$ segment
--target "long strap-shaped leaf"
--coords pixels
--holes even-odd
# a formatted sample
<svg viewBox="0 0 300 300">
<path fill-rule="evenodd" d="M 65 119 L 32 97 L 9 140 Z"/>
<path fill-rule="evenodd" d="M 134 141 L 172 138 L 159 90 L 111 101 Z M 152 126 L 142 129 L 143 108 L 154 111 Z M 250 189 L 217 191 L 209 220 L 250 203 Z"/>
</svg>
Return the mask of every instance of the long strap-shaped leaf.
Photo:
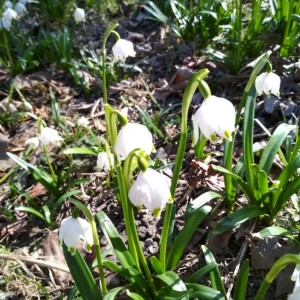
<svg viewBox="0 0 300 300">
<path fill-rule="evenodd" d="M 179 233 L 175 239 L 170 250 L 169 254 L 167 258 L 167 269 L 172 269 L 176 267 L 179 261 L 188 242 L 191 238 L 198 227 L 207 215 L 211 210 L 211 206 L 204 206 L 204 207 L 197 209 L 190 217 L 185 224 L 183 228 Z"/>
<path fill-rule="evenodd" d="M 286 138 L 289 132 L 295 128 L 295 126 L 294 125 L 284 124 L 280 124 L 276 129 L 269 140 L 260 160 L 259 165 L 260 169 L 262 169 L 268 174 L 272 166 L 275 156 L 280 148 L 280 147 Z"/>
<path fill-rule="evenodd" d="M 63 252 L 71 274 L 78 289 L 81 295 L 84 300 L 101 300 L 102 298 L 101 293 L 97 285 L 95 280 L 92 275 L 90 270 L 81 255 L 79 251 L 76 250 L 75 255 L 72 255 L 65 245 L 63 245 Z"/>
<path fill-rule="evenodd" d="M 226 298 L 226 293 L 222 280 L 220 272 L 218 268 L 214 268 L 210 273 L 210 276 L 212 288 L 218 290 L 222 295 L 219 299 L 225 300 Z M 204 254 L 205 259 L 207 264 L 213 264 L 211 263 L 217 264 L 213 255 L 206 246 L 202 245 L 201 247 Z"/>
</svg>

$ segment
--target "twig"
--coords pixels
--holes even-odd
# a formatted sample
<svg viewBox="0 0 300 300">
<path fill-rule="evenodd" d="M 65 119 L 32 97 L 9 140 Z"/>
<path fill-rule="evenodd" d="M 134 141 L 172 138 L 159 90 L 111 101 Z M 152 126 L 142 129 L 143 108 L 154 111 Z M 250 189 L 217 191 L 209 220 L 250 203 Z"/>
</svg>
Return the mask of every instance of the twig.
<svg viewBox="0 0 300 300">
<path fill-rule="evenodd" d="M 0 254 L 0 259 L 7 260 L 12 260 L 24 262 L 30 264 L 36 264 L 40 266 L 50 268 L 59 270 L 65 272 L 70 273 L 69 269 L 66 267 L 59 265 L 55 263 L 47 262 L 42 260 L 30 258 L 25 256 L 14 255 L 10 255 Z"/>
<path fill-rule="evenodd" d="M 244 259 L 248 246 L 248 241 L 249 240 L 245 239 L 239 252 L 237 258 L 237 263 L 236 267 L 232 276 L 231 284 L 229 286 L 227 293 L 227 299 L 231 299 L 230 297 L 235 281 L 236 278 L 240 269 L 242 260 Z M 253 232 L 256 225 L 258 219 L 255 219 L 255 220 L 250 230 L 250 234 L 251 233 Z"/>
</svg>

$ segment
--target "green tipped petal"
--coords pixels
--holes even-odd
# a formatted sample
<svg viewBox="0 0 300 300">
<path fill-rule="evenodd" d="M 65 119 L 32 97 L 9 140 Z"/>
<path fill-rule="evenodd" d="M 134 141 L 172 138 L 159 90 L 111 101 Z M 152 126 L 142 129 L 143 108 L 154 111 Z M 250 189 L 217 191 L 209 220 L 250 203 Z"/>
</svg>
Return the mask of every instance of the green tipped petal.
<svg viewBox="0 0 300 300">
<path fill-rule="evenodd" d="M 217 143 L 217 138 L 216 134 L 211 134 L 209 138 L 211 142 L 215 143 L 216 141 Z"/>
<path fill-rule="evenodd" d="M 232 139 L 231 131 L 229 130 L 225 130 L 224 132 L 224 136 L 227 140 L 231 141 Z"/>
</svg>

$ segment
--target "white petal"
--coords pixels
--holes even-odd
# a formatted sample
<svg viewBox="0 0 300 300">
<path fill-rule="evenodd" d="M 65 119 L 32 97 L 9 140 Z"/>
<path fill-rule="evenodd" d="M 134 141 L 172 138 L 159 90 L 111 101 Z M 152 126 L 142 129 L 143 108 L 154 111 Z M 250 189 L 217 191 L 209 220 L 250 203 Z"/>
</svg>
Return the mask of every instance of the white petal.
<svg viewBox="0 0 300 300">
<path fill-rule="evenodd" d="M 84 9 L 80 8 L 76 8 L 74 12 L 74 18 L 76 23 L 82 22 L 85 21 L 85 13 Z"/>
<path fill-rule="evenodd" d="M 125 160 L 131 151 L 138 148 L 144 150 L 145 154 L 149 154 L 152 152 L 153 146 L 152 136 L 149 130 L 143 125 L 136 123 L 129 123 L 122 127 L 118 135 L 115 146 L 114 145 L 114 150 L 118 156 L 121 160 Z"/>
<path fill-rule="evenodd" d="M 58 131 L 49 127 L 44 127 L 46 128 L 42 128 L 40 136 L 40 140 L 42 145 L 47 145 L 51 144 L 58 145 L 62 140 L 63 142 L 63 138 L 59 136 Z"/>
<path fill-rule="evenodd" d="M 271 92 L 272 94 L 279 95 L 280 86 L 281 80 L 279 76 L 274 73 L 270 72 L 271 73 L 268 73 L 265 79 L 264 86 L 264 90 L 266 94 L 270 93 Z"/>
<path fill-rule="evenodd" d="M 101 170 L 108 171 L 112 168 L 111 167 L 109 159 L 107 152 L 102 152 L 98 154 L 97 159 L 97 167 Z M 110 158 L 112 165 L 114 162 L 114 158 L 112 154 L 110 152 Z"/>
<path fill-rule="evenodd" d="M 133 205 L 139 207 L 144 206 L 150 211 L 159 210 L 163 209 L 166 204 L 171 198 L 170 187 L 171 183 L 170 179 L 166 176 L 152 169 L 148 168 L 145 172 L 140 172 L 136 180 L 129 190 L 128 196 Z"/>
<path fill-rule="evenodd" d="M 255 85 L 256 89 L 258 95 L 261 95 L 263 92 L 263 85 L 265 78 L 267 74 L 266 72 L 264 73 L 263 73 L 258 76 L 257 77 L 255 81 Z"/>
<path fill-rule="evenodd" d="M 113 54 L 116 60 L 124 60 L 129 56 L 135 57 L 136 52 L 135 54 L 133 43 L 124 39 L 119 39 L 112 48 Z"/>
<path fill-rule="evenodd" d="M 15 10 L 17 13 L 18 14 L 22 14 L 27 12 L 27 10 L 24 4 L 20 2 L 18 2 L 15 6 Z"/>
</svg>

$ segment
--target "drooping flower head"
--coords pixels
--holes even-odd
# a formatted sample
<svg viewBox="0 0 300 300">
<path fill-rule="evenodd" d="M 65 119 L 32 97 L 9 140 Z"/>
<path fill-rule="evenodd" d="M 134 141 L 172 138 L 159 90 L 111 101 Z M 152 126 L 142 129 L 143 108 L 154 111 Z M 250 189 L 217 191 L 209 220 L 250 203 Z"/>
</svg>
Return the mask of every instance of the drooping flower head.
<svg viewBox="0 0 300 300">
<path fill-rule="evenodd" d="M 110 165 L 114 163 L 114 158 L 112 154 L 113 153 L 102 152 L 98 154 L 97 159 L 97 167 L 101 170 L 108 171 L 113 167 Z"/>
<path fill-rule="evenodd" d="M 71 254 L 75 254 L 76 249 L 79 248 L 81 241 L 83 241 L 83 247 L 87 252 L 91 252 L 91 248 L 93 244 L 93 240 L 92 229 L 90 223 L 84 219 L 79 217 L 75 218 L 71 216 L 67 218 L 62 221 L 61 226 L 59 230 L 59 240 L 61 244 L 65 243 L 71 253 Z"/>
<path fill-rule="evenodd" d="M 280 92 L 280 85 L 281 81 L 280 77 L 276 74 L 272 72 L 265 72 L 256 77 L 255 84 L 256 90 L 258 95 L 260 95 L 264 92 L 267 96 L 271 93 L 277 96 L 279 96 Z"/>
<path fill-rule="evenodd" d="M 5 1 L 4 6 L 5 10 L 7 8 L 13 9 L 13 3 L 10 1 Z"/>
<path fill-rule="evenodd" d="M 47 146 L 50 144 L 58 145 L 64 139 L 59 135 L 58 131 L 49 127 L 45 127 L 41 129 L 40 138 L 39 136 L 42 145 L 46 145 Z"/>
<path fill-rule="evenodd" d="M 23 4 L 23 3 L 19 1 L 20 2 L 16 3 L 15 8 L 14 8 L 18 15 L 26 13 L 27 11 L 25 4 Z"/>
<path fill-rule="evenodd" d="M 84 127 L 90 126 L 89 125 L 89 120 L 85 117 L 83 116 L 79 118 L 77 122 L 78 125 Z"/>
<path fill-rule="evenodd" d="M 229 101 L 227 99 L 214 96 L 210 96 L 203 100 L 202 105 L 192 117 L 193 127 L 193 146 L 196 144 L 199 138 L 199 129 L 207 139 L 208 139 L 212 142 L 217 142 L 217 135 L 228 140 L 232 140 L 232 133 L 235 129 L 235 110 L 233 104 Z"/>
<path fill-rule="evenodd" d="M 143 172 L 140 172 L 136 180 L 129 190 L 128 196 L 132 204 L 140 209 L 143 206 L 147 208 L 149 211 L 153 212 L 155 216 L 160 216 L 161 211 L 165 206 L 168 201 L 172 201 L 170 192 L 171 180 L 166 176 L 150 168 Z"/>
<path fill-rule="evenodd" d="M 74 12 L 74 18 L 76 23 L 79 23 L 85 21 L 85 13 L 84 9 L 80 8 L 77 7 Z"/>
<path fill-rule="evenodd" d="M 150 154 L 154 148 L 153 143 L 153 139 L 151 134 L 147 127 L 141 124 L 135 123 L 128 123 L 122 127 L 118 134 L 118 135 L 114 149 L 115 152 L 118 156 L 120 160 L 125 160 L 131 151 L 138 148 L 144 150 L 145 154 Z"/>
<path fill-rule="evenodd" d="M 25 141 L 25 145 L 32 145 L 33 149 L 37 149 L 39 145 L 40 141 L 38 137 L 34 137 L 30 138 Z"/>
<path fill-rule="evenodd" d="M 112 48 L 113 54 L 115 58 L 115 59 L 123 61 L 125 61 L 125 60 L 128 56 L 135 57 L 136 53 L 134 50 L 134 47 L 132 42 L 124 39 L 119 39 L 114 45 Z"/>
<path fill-rule="evenodd" d="M 14 10 L 10 8 L 7 8 L 4 12 L 0 21 L 0 28 L 2 28 L 2 27 L 8 31 L 9 31 L 12 25 L 12 20 L 17 18 L 17 12 Z"/>
</svg>

